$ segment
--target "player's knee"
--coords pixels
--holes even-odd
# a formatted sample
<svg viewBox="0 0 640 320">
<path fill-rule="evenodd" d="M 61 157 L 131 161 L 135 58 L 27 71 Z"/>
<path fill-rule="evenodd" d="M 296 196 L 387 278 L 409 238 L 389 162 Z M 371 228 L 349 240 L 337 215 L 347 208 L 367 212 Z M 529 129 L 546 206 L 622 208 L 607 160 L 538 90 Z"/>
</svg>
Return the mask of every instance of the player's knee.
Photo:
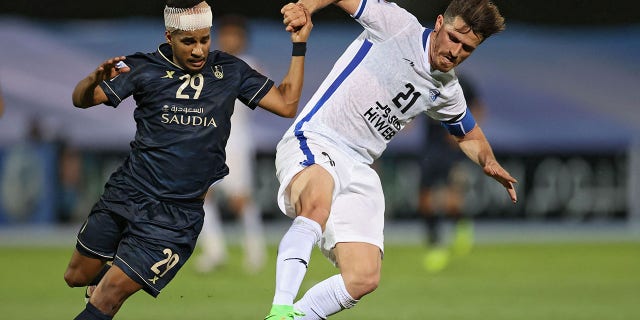
<svg viewBox="0 0 640 320">
<path fill-rule="evenodd" d="M 79 287 L 86 286 L 92 279 L 86 275 L 76 268 L 69 268 L 65 271 L 64 278 L 65 281 L 69 287 Z"/>
<path fill-rule="evenodd" d="M 328 209 L 321 206 L 313 206 L 303 211 L 300 215 L 315 221 L 321 226 L 324 231 L 324 226 L 325 226 L 329 216 L 330 212 Z"/>
<path fill-rule="evenodd" d="M 357 300 L 370 293 L 376 290 L 379 284 L 380 276 L 379 274 L 374 272 L 368 273 L 360 273 L 356 275 L 349 276 L 345 278 L 345 284 L 347 291 L 351 294 L 353 298 Z"/>
</svg>

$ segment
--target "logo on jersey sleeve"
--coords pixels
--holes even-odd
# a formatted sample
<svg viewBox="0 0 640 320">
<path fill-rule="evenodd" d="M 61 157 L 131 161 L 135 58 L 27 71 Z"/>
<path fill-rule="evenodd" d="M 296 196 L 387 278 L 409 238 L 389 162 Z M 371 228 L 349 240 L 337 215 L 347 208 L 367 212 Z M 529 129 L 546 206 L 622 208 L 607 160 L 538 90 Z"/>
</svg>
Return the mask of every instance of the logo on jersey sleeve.
<svg viewBox="0 0 640 320">
<path fill-rule="evenodd" d="M 434 102 L 440 95 L 440 94 L 439 90 L 435 89 L 430 89 L 429 92 L 429 96 L 431 101 Z"/>
</svg>

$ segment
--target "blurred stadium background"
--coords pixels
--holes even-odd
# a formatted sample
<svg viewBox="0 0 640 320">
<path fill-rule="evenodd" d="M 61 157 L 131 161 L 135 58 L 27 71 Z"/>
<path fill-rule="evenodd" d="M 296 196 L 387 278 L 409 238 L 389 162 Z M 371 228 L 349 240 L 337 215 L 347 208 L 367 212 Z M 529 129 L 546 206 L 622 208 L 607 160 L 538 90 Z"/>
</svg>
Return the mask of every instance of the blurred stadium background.
<svg viewBox="0 0 640 320">
<path fill-rule="evenodd" d="M 482 270 L 482 258 L 509 261 L 507 243 L 521 249 L 531 244 L 543 245 L 540 256 L 520 257 L 542 270 L 545 254 L 576 257 L 568 275 L 593 262 L 586 257 L 601 249 L 621 253 L 603 257 L 593 256 L 594 260 L 622 261 L 611 270 L 624 279 L 600 278 L 600 285 L 610 285 L 610 294 L 630 303 L 619 306 L 625 309 L 640 297 L 640 128 L 640 4 L 635 1 L 604 2 L 569 0 L 551 1 L 496 1 L 509 22 L 506 32 L 489 39 L 458 71 L 474 81 L 487 106 L 484 129 L 502 163 L 518 178 L 518 205 L 511 205 L 503 191 L 478 170 L 467 196 L 468 209 L 479 225 L 476 233 L 480 247 L 474 258 Z M 0 264 L 5 284 L 17 267 L 27 278 L 39 274 L 46 284 L 33 290 L 52 290 L 56 294 L 68 293 L 61 278 L 78 227 L 103 189 L 103 183 L 125 155 L 135 130 L 132 99 L 115 109 L 102 105 L 85 111 L 73 108 L 70 96 L 75 84 L 106 58 L 141 51 L 154 51 L 163 38 L 162 1 L 96 1 L 88 3 L 67 0 L 51 1 L 0 1 L 0 90 L 5 102 L 5 114 L 0 120 Z M 388 242 L 396 250 L 419 252 L 423 232 L 416 213 L 419 177 L 417 159 L 423 137 L 419 122 L 398 136 L 378 163 L 387 198 Z M 281 79 L 288 62 L 290 43 L 280 24 L 279 9 L 286 1 L 211 1 L 215 16 L 235 12 L 251 16 L 251 45 L 248 53 L 259 59 L 272 79 Z M 307 73 L 303 100 L 309 98 L 340 53 L 362 29 L 348 17 L 334 8 L 317 13 L 307 56 Z M 287 221 L 277 210 L 274 192 L 276 188 L 272 156 L 277 141 L 290 122 L 256 110 L 253 134 L 259 148 L 256 197 L 263 206 L 271 243 L 276 244 Z M 447 1 L 396 1 L 416 14 L 425 26 L 431 26 L 437 13 L 445 8 Z M 454 281 L 453 298 L 458 278 L 477 279 L 487 275 L 473 273 L 473 260 L 447 271 L 442 278 L 424 280 L 442 290 Z M 0 290 L 0 310 L 9 311 L 29 303 L 29 290 L 23 299 L 8 289 L 23 287 L 8 285 Z M 602 319 L 598 313 L 573 314 L 567 310 L 537 314 L 537 319 Z M 268 269 L 262 278 L 260 316 L 270 301 L 272 272 Z M 183 304 L 180 287 L 195 276 L 189 272 L 167 294 Z M 530 319 L 486 309 L 487 319 Z M 640 319 L 637 311 L 627 311 L 608 319 Z M 56 261 L 54 270 L 36 273 L 28 270 Z M 461 319 L 478 318 L 444 311 L 438 315 Z M 587 283 L 597 279 L 598 271 L 576 278 Z M 355 319 L 383 319 L 384 310 Z M 585 297 L 585 307 L 602 299 L 600 295 Z M 130 318 L 145 319 L 144 313 L 131 309 Z M 205 295 L 199 304 L 215 304 L 217 300 Z M 223 275 L 256 281 L 228 270 Z M 50 319 L 71 318 L 74 312 L 68 312 Z M 586 250 L 571 246 L 575 241 L 588 245 Z M 611 243 L 622 244 L 623 249 L 606 248 Z M 410 313 L 397 319 L 422 318 Z M 470 292 L 477 298 L 489 292 Z M 226 280 L 218 274 L 212 283 Z M 536 278 L 536 273 L 519 276 Z M 8 318 L 20 319 L 20 312 Z M 528 282 L 518 289 L 527 291 Z"/>
</svg>

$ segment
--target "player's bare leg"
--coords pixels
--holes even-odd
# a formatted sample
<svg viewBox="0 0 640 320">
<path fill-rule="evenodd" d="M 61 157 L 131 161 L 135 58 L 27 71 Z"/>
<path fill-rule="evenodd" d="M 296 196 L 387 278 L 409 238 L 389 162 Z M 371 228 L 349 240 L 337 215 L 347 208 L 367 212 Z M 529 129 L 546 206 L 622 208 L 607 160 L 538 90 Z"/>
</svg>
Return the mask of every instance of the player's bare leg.
<svg viewBox="0 0 640 320">
<path fill-rule="evenodd" d="M 319 165 L 315 164 L 306 168 L 297 174 L 287 188 L 287 192 L 291 205 L 295 208 L 297 215 L 288 231 L 284 235 L 279 245 L 276 269 L 276 290 L 273 301 L 273 307 L 266 319 L 294 319 L 294 316 L 301 316 L 293 310 L 293 301 L 297 294 L 307 269 L 313 247 L 319 240 L 330 213 L 334 183 L 332 176 Z"/>
<path fill-rule="evenodd" d="M 106 268 L 107 264 L 106 260 L 98 259 L 84 256 L 75 249 L 64 275 L 65 282 L 71 287 L 75 287 L 88 286 L 93 284 L 97 284 L 88 297 L 88 303 L 86 308 L 76 319 L 88 319 L 88 316 L 91 312 L 93 317 L 97 311 L 102 316 L 112 317 L 119 309 L 125 299 L 142 287 L 128 277 L 122 270 L 117 267 Z"/>
<path fill-rule="evenodd" d="M 134 281 L 117 266 L 112 266 L 97 286 L 90 299 L 90 303 L 106 315 L 114 316 L 120 308 L 125 300 L 133 294 L 141 289 L 142 285 Z"/>
<path fill-rule="evenodd" d="M 298 319 L 313 320 L 324 319 L 344 309 L 352 308 L 363 296 L 374 291 L 377 287 L 379 282 L 381 269 L 381 253 L 379 247 L 366 243 L 352 242 L 350 243 L 338 243 L 334 250 L 337 263 L 340 268 L 341 274 L 333 276 L 317 284 L 307 291 L 299 301 L 293 307 L 306 315 Z"/>
<path fill-rule="evenodd" d="M 104 260 L 88 257 L 81 254 L 76 250 L 74 251 L 64 275 L 64 278 L 67 284 L 71 287 L 80 287 L 89 285 L 97 276 L 106 264 L 106 260 Z"/>
<path fill-rule="evenodd" d="M 287 191 L 290 196 L 290 200 L 296 211 L 297 215 L 305 217 L 315 221 L 320 224 L 323 230 L 330 213 L 334 186 L 333 177 L 320 165 L 314 164 L 304 169 L 293 178 L 287 189 Z"/>
<path fill-rule="evenodd" d="M 334 251 L 336 259 L 345 283 L 348 293 L 355 299 L 359 299 L 372 292 L 377 288 L 380 279 L 381 267 L 381 255 L 380 248 L 372 244 L 356 242 L 338 243 Z"/>
</svg>

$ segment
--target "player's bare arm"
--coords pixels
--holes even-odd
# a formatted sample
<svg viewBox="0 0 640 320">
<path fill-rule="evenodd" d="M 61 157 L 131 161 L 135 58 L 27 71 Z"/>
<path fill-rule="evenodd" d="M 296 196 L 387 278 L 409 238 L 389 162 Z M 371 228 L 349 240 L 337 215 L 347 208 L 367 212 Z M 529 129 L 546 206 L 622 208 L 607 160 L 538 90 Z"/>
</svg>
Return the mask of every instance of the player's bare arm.
<svg viewBox="0 0 640 320">
<path fill-rule="evenodd" d="M 259 106 L 277 115 L 290 118 L 294 117 L 297 113 L 299 103 L 302 91 L 304 76 L 304 65 L 305 57 L 303 52 L 302 55 L 293 55 L 291 61 L 288 72 L 284 77 L 281 83 L 278 87 L 272 87 L 268 93 L 259 101 Z M 306 16 L 307 22 L 303 27 L 291 32 L 291 37 L 292 43 L 306 43 L 313 27 L 309 12 L 303 8 L 298 6 L 297 10 Z"/>
<path fill-rule="evenodd" d="M 109 59 L 105 61 L 95 70 L 77 84 L 72 95 L 72 100 L 75 107 L 82 108 L 88 108 L 108 101 L 107 96 L 99 85 L 102 81 L 111 79 L 122 73 L 131 71 L 129 67 L 119 63 L 126 58 L 123 56 L 122 56 Z"/>
<path fill-rule="evenodd" d="M 307 21 L 304 15 L 295 9 L 297 6 L 302 5 L 310 14 L 314 13 L 330 4 L 334 4 L 342 9 L 346 12 L 351 15 L 355 14 L 361 0 L 301 0 L 296 3 L 289 3 L 282 7 L 281 12 L 284 18 L 283 22 L 286 27 L 286 30 L 290 32 L 304 25 Z"/>
<path fill-rule="evenodd" d="M 475 128 L 462 137 L 456 137 L 459 145 L 463 152 L 472 160 L 481 166 L 485 174 L 493 178 L 505 187 L 511 200 L 515 203 L 517 201 L 517 197 L 514 185 L 518 181 L 508 173 L 499 163 L 496 159 L 489 143 L 481 128 L 476 125 Z"/>
</svg>

